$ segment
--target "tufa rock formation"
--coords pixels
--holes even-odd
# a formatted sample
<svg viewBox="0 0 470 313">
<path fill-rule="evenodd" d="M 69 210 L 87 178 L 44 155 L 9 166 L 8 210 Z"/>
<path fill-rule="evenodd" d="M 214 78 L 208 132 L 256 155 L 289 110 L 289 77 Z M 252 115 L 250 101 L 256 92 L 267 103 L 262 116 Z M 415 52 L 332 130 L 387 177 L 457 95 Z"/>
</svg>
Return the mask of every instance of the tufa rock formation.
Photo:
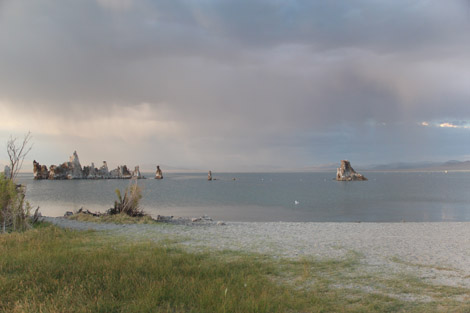
<svg viewBox="0 0 470 313">
<path fill-rule="evenodd" d="M 213 177 L 212 179 L 212 173 L 210 170 L 208 173 L 208 180 L 211 181 L 212 181 Z"/>
<path fill-rule="evenodd" d="M 367 179 L 362 175 L 356 172 L 355 171 L 351 166 L 350 162 L 346 160 L 342 160 L 340 168 L 337 168 L 336 180 L 339 181 L 366 181 Z"/>
<path fill-rule="evenodd" d="M 163 175 L 161 170 L 158 164 L 157 167 L 155 179 L 163 179 Z"/>
<path fill-rule="evenodd" d="M 54 180 L 59 179 L 57 180 L 64 179 L 70 179 L 68 178 L 73 176 L 70 174 L 71 170 L 69 167 L 67 162 L 64 162 L 64 163 L 58 166 L 54 165 L 51 165 L 49 170 L 48 179 Z M 36 178 L 34 179 L 46 179 L 44 178 L 34 177 Z M 45 165 L 42 166 L 45 167 Z"/>
<path fill-rule="evenodd" d="M 9 166 L 7 165 L 5 165 L 4 170 L 4 176 L 5 178 L 9 178 L 11 174 L 11 170 Z"/>
<path fill-rule="evenodd" d="M 139 166 L 135 166 L 135 168 L 132 174 L 133 179 L 134 178 L 141 179 L 142 177 L 141 173 L 140 172 Z"/>
<path fill-rule="evenodd" d="M 98 169 L 97 174 L 98 176 L 103 177 L 107 177 L 109 174 L 108 165 L 107 167 L 107 162 L 105 161 L 103 161 L 103 165 Z"/>
<path fill-rule="evenodd" d="M 65 162 L 60 165 L 50 165 L 49 171 L 45 165 L 41 165 L 35 161 L 33 163 L 33 167 L 34 179 L 38 180 L 47 179 L 53 180 L 74 179 L 129 179 L 134 177 L 139 179 L 144 177 L 140 173 L 138 165 L 133 172 L 129 171 L 126 165 L 118 166 L 118 168 L 111 171 L 109 171 L 106 161 L 103 161 L 103 165 L 99 169 L 95 167 L 94 162 L 89 166 L 85 166 L 82 168 L 76 150 L 73 154 L 70 158 L 69 162 Z"/>
<path fill-rule="evenodd" d="M 41 165 L 37 162 L 34 159 L 33 163 L 33 167 L 34 179 L 48 179 L 49 175 L 49 172 L 46 165 Z"/>
<path fill-rule="evenodd" d="M 97 176 L 97 170 L 95 167 L 93 161 L 90 166 L 84 166 L 83 168 L 83 172 L 84 178 L 91 179 L 92 179 Z"/>
<path fill-rule="evenodd" d="M 123 166 L 118 166 L 118 168 L 114 169 L 109 172 L 109 175 L 112 177 L 124 179 L 128 179 L 132 178 L 133 174 L 129 171 L 126 165 L 121 165 Z"/>
<path fill-rule="evenodd" d="M 79 161 L 78 155 L 76 151 L 75 150 L 73 154 L 70 158 L 70 160 L 68 166 L 71 170 L 67 175 L 68 175 L 67 178 L 70 179 L 79 179 L 83 178 L 83 171 L 81 165 Z"/>
</svg>

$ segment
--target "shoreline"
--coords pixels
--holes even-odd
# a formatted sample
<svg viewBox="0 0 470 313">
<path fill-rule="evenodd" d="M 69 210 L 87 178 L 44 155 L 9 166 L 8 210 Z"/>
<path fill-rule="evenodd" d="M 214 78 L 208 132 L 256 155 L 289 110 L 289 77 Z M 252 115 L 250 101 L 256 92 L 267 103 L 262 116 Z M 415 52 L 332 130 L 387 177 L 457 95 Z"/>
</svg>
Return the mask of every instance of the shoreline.
<svg viewBox="0 0 470 313">
<path fill-rule="evenodd" d="M 65 218 L 43 217 L 44 221 L 50 222 L 60 227 L 81 230 L 107 231 L 112 235 L 121 235 L 133 240 L 145 240 L 160 241 L 166 239 L 176 239 L 179 244 L 191 251 L 229 250 L 250 253 L 257 253 L 275 258 L 302 259 L 310 258 L 331 259 L 344 259 L 354 254 L 359 257 L 360 262 L 365 271 L 387 274 L 396 273 L 411 274 L 436 284 L 470 288 L 470 222 L 448 222 L 360 223 L 342 222 L 338 223 L 326 222 L 225 222 L 225 225 L 217 225 L 217 221 L 207 221 L 179 224 L 162 222 L 157 224 L 101 224 L 69 220 Z"/>
</svg>

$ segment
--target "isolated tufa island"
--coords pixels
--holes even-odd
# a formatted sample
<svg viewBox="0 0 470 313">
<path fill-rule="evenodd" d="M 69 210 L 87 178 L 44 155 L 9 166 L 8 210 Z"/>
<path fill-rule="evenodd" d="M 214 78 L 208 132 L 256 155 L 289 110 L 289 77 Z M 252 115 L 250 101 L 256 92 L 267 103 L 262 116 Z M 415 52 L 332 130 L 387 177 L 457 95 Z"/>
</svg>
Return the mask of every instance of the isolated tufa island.
<svg viewBox="0 0 470 313">
<path fill-rule="evenodd" d="M 71 157 L 69 162 L 65 162 L 60 165 L 50 165 L 49 171 L 45 165 L 41 165 L 34 160 L 33 163 L 33 167 L 34 179 L 39 180 L 47 179 L 52 180 L 75 179 L 128 179 L 135 178 L 139 179 L 144 178 L 141 174 L 138 166 L 135 167 L 134 171 L 129 171 L 126 165 L 118 166 L 118 168 L 109 171 L 106 161 L 103 161 L 103 165 L 99 168 L 95 168 L 94 163 L 89 166 L 84 166 L 82 169 L 76 150 Z"/>
<path fill-rule="evenodd" d="M 161 170 L 159 165 L 157 165 L 156 173 L 155 178 L 156 179 L 163 179 L 163 175 L 162 170 Z"/>
<path fill-rule="evenodd" d="M 341 162 L 341 166 L 337 169 L 336 180 L 339 181 L 366 181 L 367 179 L 362 175 L 356 172 L 355 171 L 351 166 L 350 162 L 346 160 L 342 160 Z"/>
</svg>

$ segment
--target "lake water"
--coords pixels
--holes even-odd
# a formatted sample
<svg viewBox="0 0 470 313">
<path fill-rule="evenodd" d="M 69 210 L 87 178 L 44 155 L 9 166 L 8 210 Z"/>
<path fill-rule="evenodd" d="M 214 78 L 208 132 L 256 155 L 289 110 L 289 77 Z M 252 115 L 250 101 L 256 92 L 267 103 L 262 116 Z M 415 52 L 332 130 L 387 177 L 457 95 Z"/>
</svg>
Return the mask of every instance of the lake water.
<svg viewBox="0 0 470 313">
<path fill-rule="evenodd" d="M 304 221 L 327 222 L 397 222 L 470 221 L 470 173 L 466 172 L 401 173 L 381 172 L 364 172 L 369 181 L 362 182 L 338 182 L 333 180 L 335 173 L 214 173 L 215 181 L 207 181 L 207 173 L 196 174 L 166 173 L 163 180 L 147 179 L 138 181 L 143 190 L 142 208 L 152 215 L 196 216 L 209 215 L 215 220 L 236 221 Z M 103 212 L 114 205 L 116 188 L 123 190 L 129 185 L 129 180 L 106 180 L 34 181 L 31 175 L 22 175 L 20 181 L 27 185 L 27 199 L 34 206 L 39 206 L 43 215 L 54 216 L 61 216 L 67 211 L 72 211 L 81 208 Z"/>
</svg>

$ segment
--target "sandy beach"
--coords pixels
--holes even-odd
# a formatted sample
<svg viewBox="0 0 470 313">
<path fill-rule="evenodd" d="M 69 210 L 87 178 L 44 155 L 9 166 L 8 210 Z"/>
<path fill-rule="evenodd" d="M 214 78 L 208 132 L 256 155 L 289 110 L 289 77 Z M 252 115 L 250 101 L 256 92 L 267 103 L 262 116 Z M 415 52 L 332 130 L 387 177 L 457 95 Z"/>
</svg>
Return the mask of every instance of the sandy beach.
<svg viewBox="0 0 470 313">
<path fill-rule="evenodd" d="M 132 239 L 147 239 L 156 241 L 168 239 L 175 239 L 190 251 L 207 250 L 229 250 L 260 253 L 274 258 L 287 258 L 300 259 L 304 258 L 339 259 L 346 258 L 352 254 L 359 256 L 362 270 L 382 274 L 409 273 L 433 283 L 441 285 L 470 287 L 470 223 L 465 222 L 439 223 L 292 223 L 278 222 L 270 223 L 248 222 L 227 222 L 223 225 L 219 225 L 215 222 L 205 221 L 177 225 L 164 223 L 147 225 L 143 224 L 126 225 L 102 224 L 79 222 L 62 218 L 43 217 L 45 221 L 51 222 L 59 226 L 72 229 L 105 231 Z"/>
</svg>

